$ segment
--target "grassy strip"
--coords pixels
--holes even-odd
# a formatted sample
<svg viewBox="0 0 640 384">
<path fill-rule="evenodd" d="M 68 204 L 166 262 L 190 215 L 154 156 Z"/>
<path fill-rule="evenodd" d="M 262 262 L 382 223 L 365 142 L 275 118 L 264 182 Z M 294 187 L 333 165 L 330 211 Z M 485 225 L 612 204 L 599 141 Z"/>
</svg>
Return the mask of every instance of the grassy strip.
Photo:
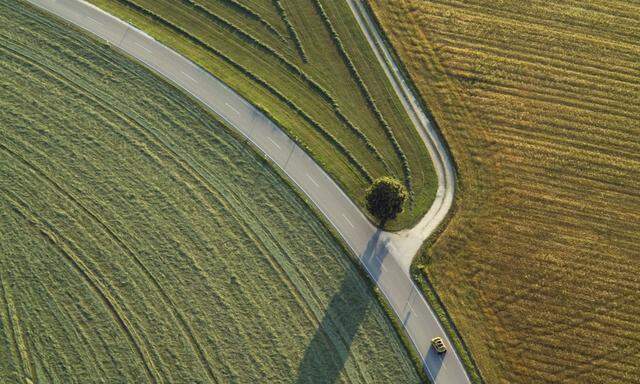
<svg viewBox="0 0 640 384">
<path fill-rule="evenodd" d="M 394 61 L 397 65 L 403 78 L 409 80 L 405 82 L 411 90 L 421 108 L 427 117 L 433 124 L 436 129 L 436 133 L 440 139 L 450 156 L 449 156 L 456 170 L 456 174 L 460 174 L 455 158 L 451 154 L 452 152 L 448 143 L 444 138 L 438 125 L 436 120 L 424 99 L 421 92 L 417 88 L 406 66 L 396 51 L 395 47 L 389 40 L 383 29 L 381 24 L 378 19 L 377 15 L 371 7 L 368 1 L 363 1 L 362 3 L 370 16 L 377 30 L 381 32 L 380 35 L 386 48 L 388 49 Z M 457 179 L 456 188 L 459 189 L 462 181 Z M 377 40 L 374 44 L 378 45 Z"/>
<path fill-rule="evenodd" d="M 286 133 L 296 144 L 307 152 L 321 166 L 326 169 L 326 164 L 316 156 L 314 154 L 313 150 L 296 135 L 289 131 L 284 128 L 284 126 L 276 116 L 271 113 L 268 109 L 263 106 L 259 104 L 251 104 L 256 108 L 273 122 L 280 127 L 282 131 Z M 344 189 L 342 184 L 336 179 L 332 178 L 334 181 Z M 368 178 L 367 181 L 373 181 L 373 178 Z M 387 163 L 384 162 L 385 167 L 388 167 Z M 381 157 L 381 161 L 384 161 Z"/>
<path fill-rule="evenodd" d="M 268 30 L 274 34 L 280 39 L 284 41 L 285 39 L 279 31 L 270 23 L 257 13 L 243 4 L 235 0 L 219 0 L 229 7 L 237 10 L 237 11 L 258 22 L 265 26 Z"/>
<path fill-rule="evenodd" d="M 304 63 L 308 63 L 308 57 L 296 30 L 292 24 L 280 0 L 272 0 L 280 16 L 285 24 L 288 31 L 292 39 L 301 58 Z"/>
<path fill-rule="evenodd" d="M 368 150 L 380 161 L 388 168 L 386 163 L 382 156 L 372 143 L 361 130 L 352 123 L 343 113 L 339 107 L 336 100 L 329 94 L 329 92 L 308 76 L 308 75 L 286 59 L 274 49 L 243 30 L 231 22 L 219 16 L 212 12 L 206 7 L 193 0 L 181 0 L 184 4 L 193 8 L 198 12 L 236 34 L 242 39 L 248 43 L 256 45 L 266 52 L 274 56 L 290 70 L 295 72 L 301 78 L 328 103 L 331 105 L 339 121 L 346 125 L 351 131 L 355 135 L 363 142 Z M 312 118 L 306 116 L 305 120 Z M 312 124 L 317 125 L 314 121 Z"/>
<path fill-rule="evenodd" d="M 117 0 L 124 4 L 152 19 L 168 27 L 197 45 L 216 55 L 231 65 L 243 74 L 262 86 L 270 92 L 293 110 L 313 127 L 327 140 L 338 149 L 360 173 L 369 182 L 374 180 L 366 169 L 340 141 L 304 111 L 299 106 L 273 87 L 267 82 L 243 66 L 237 63 L 217 49 L 204 42 L 187 31 L 149 10 L 136 4 L 129 0 Z"/>
<path fill-rule="evenodd" d="M 413 196 L 413 190 L 411 172 L 408 160 L 405 154 L 397 140 L 391 128 L 377 106 L 366 85 L 345 49 L 343 44 L 338 34 L 332 24 L 327 14 L 319 0 L 312 0 L 315 6 L 331 36 L 332 39 L 337 47 L 339 52 L 350 72 L 355 79 L 370 108 L 382 126 L 394 149 L 397 155 L 401 160 L 405 179 L 405 183 L 409 191 L 411 196 Z"/>
</svg>

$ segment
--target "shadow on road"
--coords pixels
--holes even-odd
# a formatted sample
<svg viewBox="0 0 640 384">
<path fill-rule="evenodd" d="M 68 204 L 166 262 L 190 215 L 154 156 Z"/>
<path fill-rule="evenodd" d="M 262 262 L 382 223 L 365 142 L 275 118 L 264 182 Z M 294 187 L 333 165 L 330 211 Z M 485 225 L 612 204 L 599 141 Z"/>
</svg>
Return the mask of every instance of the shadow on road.
<svg viewBox="0 0 640 384">
<path fill-rule="evenodd" d="M 438 374 L 443 363 L 445 356 L 440 354 L 431 347 L 429 349 L 425 358 L 425 364 L 428 368 L 428 370 L 434 380 L 438 377 Z"/>
<path fill-rule="evenodd" d="M 303 384 L 331 384 L 336 382 L 349 357 L 351 345 L 358 330 L 369 309 L 374 303 L 375 298 L 370 294 L 363 295 L 362 283 L 357 281 L 352 274 L 348 274 L 343 281 L 339 290 L 332 298 L 299 366 L 296 383 Z M 375 281 L 380 275 L 380 263 L 387 253 L 378 231 L 369 241 L 363 257 L 369 267 Z"/>
</svg>

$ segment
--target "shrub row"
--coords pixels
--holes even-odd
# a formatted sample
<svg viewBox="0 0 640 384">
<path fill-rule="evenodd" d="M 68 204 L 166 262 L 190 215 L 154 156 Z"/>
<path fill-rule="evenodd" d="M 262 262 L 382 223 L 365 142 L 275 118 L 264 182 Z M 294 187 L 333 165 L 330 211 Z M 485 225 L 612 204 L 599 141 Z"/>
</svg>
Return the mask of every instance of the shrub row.
<svg viewBox="0 0 640 384">
<path fill-rule="evenodd" d="M 274 88 L 267 82 L 240 64 L 225 55 L 219 50 L 204 42 L 189 32 L 167 20 L 161 16 L 137 4 L 130 0 L 117 0 L 125 5 L 167 27 L 197 45 L 219 57 L 249 78 L 265 88 L 293 110 L 313 127 L 326 139 L 339 150 L 360 173 L 370 183 L 373 179 L 365 168 L 341 142 L 291 100 Z"/>
<path fill-rule="evenodd" d="M 236 0 L 223 0 L 229 7 L 234 8 L 248 17 L 257 21 L 264 26 L 271 32 L 277 36 L 281 40 L 285 40 L 284 36 L 272 25 L 260 15 L 251 9 Z"/>
<path fill-rule="evenodd" d="M 339 36 L 327 14 L 319 0 L 312 0 L 315 6 L 331 36 L 340 54 L 352 75 L 355 79 L 369 106 L 382 126 L 386 134 L 391 142 L 395 152 L 402 162 L 403 171 L 407 188 L 412 196 L 413 195 L 412 180 L 411 172 L 408 160 L 388 123 L 384 118 L 362 78 L 343 45 Z"/>
<path fill-rule="evenodd" d="M 303 62 L 308 63 L 308 58 L 300 39 L 286 12 L 286 11 L 282 5 L 280 0 L 272 0 L 280 16 L 284 22 L 288 31 L 290 35 L 293 40 L 297 50 L 303 61 Z"/>
</svg>

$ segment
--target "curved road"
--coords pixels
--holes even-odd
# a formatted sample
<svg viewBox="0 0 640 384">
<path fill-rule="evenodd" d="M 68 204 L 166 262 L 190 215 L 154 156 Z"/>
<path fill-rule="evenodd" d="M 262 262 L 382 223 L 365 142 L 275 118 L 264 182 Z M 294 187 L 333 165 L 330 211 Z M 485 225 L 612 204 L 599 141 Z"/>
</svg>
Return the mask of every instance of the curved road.
<svg viewBox="0 0 640 384">
<path fill-rule="evenodd" d="M 60 17 L 98 36 L 143 63 L 195 97 L 227 123 L 246 137 L 281 169 L 310 199 L 332 224 L 365 267 L 398 316 L 418 352 L 423 359 L 427 373 L 435 383 L 470 383 L 469 379 L 459 358 L 451 346 L 447 354 L 440 356 L 430 347 L 430 340 L 436 336 L 447 337 L 433 312 L 409 276 L 409 267 L 412 259 L 424 241 L 444 219 L 452 204 L 455 186 L 455 175 L 451 160 L 441 140 L 399 71 L 374 24 L 359 0 L 347 0 L 360 26 L 430 153 L 437 173 L 439 185 L 435 201 L 428 212 L 415 227 L 396 233 L 382 231 L 373 226 L 359 209 L 326 173 L 276 125 L 247 101 L 216 78 L 182 56 L 125 22 L 81 0 L 27 0 L 31 3 Z"/>
</svg>

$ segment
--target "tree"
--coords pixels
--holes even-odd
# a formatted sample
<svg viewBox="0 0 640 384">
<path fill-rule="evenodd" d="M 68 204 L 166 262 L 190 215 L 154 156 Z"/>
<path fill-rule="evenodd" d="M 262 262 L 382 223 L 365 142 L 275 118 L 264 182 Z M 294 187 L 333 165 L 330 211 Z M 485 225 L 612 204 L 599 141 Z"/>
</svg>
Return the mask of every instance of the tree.
<svg viewBox="0 0 640 384">
<path fill-rule="evenodd" d="M 403 210 L 403 206 L 408 196 L 405 186 L 398 180 L 391 177 L 380 177 L 373 182 L 366 192 L 365 199 L 367 208 L 369 212 L 383 223 L 388 220 L 394 219 Z"/>
</svg>

